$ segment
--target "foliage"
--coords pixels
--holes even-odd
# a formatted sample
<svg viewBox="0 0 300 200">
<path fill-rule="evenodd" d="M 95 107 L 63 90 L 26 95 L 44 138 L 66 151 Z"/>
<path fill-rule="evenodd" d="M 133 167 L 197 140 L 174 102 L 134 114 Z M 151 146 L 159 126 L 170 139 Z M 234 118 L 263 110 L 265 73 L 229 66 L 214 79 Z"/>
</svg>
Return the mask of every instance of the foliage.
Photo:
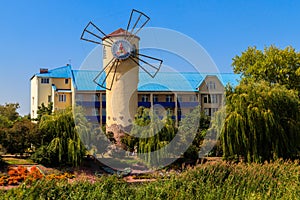
<svg viewBox="0 0 300 200">
<path fill-rule="evenodd" d="M 2 138 L 2 144 L 6 151 L 13 154 L 18 153 L 22 154 L 29 151 L 33 145 L 38 145 L 40 141 L 40 137 L 37 128 L 36 124 L 32 123 L 29 119 L 23 118 L 18 119 L 20 120 L 15 121 L 12 127 L 6 131 L 5 137 Z"/>
<path fill-rule="evenodd" d="M 49 104 L 48 102 L 47 108 L 44 104 L 43 102 L 39 107 L 38 105 L 38 109 L 37 113 L 38 115 L 36 120 L 39 121 L 41 120 L 42 116 L 47 115 L 51 115 L 52 113 L 53 108 L 53 104 L 51 101 Z"/>
<path fill-rule="evenodd" d="M 39 134 L 37 133 L 37 129 L 36 124 L 32 123 L 27 117 L 20 117 L 17 111 L 19 107 L 19 103 L 10 103 L 5 105 L 0 105 L 0 142 L 2 151 L 9 153 L 16 154 L 14 153 L 19 153 L 23 154 L 23 153 L 28 151 L 33 145 L 37 145 L 39 142 Z"/>
<path fill-rule="evenodd" d="M 208 128 L 210 124 L 210 118 L 203 113 L 200 112 L 200 107 L 194 108 L 194 111 L 186 115 L 182 120 L 178 130 L 171 115 L 167 115 L 165 118 L 161 119 L 149 109 L 142 107 L 140 107 L 135 117 L 135 120 L 131 132 L 124 137 L 122 141 L 127 147 L 129 151 L 137 150 L 140 158 L 153 166 L 159 166 L 165 158 L 181 156 L 176 154 L 176 152 L 185 152 L 184 157 L 188 159 L 197 159 L 199 150 Z M 174 139 L 174 145 L 167 145 Z M 176 134 L 180 133 L 180 135 Z"/>
<path fill-rule="evenodd" d="M 44 137 L 44 144 L 46 147 L 42 146 L 41 149 L 37 151 L 33 158 L 34 159 L 38 158 L 40 162 L 42 159 L 49 160 L 51 164 L 65 164 L 77 166 L 81 161 L 85 153 L 85 148 L 81 141 L 75 126 L 73 115 L 71 108 L 68 108 L 64 110 L 57 111 L 51 115 L 44 115 L 41 119 L 39 124 L 39 128 L 41 132 Z M 40 158 L 45 154 L 45 157 Z"/>
<path fill-rule="evenodd" d="M 203 141 L 207 133 L 207 129 L 209 128 L 210 124 L 210 120 L 211 120 L 209 116 L 206 116 L 204 112 L 201 112 L 201 110 L 200 106 L 198 106 L 193 109 L 193 111 L 186 115 L 182 120 L 179 127 L 179 132 L 183 134 L 180 135 L 181 138 L 177 146 L 179 147 L 183 144 L 187 144 L 191 143 L 191 144 L 184 154 L 184 158 L 191 159 L 195 160 L 199 158 L 198 154 L 203 145 Z"/>
<path fill-rule="evenodd" d="M 7 103 L 4 105 L 0 105 L 0 116 L 7 118 L 8 121 L 16 121 L 14 120 L 18 119 L 19 115 L 17 111 L 18 108 L 20 107 L 18 103 Z"/>
<path fill-rule="evenodd" d="M 166 157 L 167 152 L 161 151 L 156 151 L 161 149 L 165 146 L 172 140 L 176 133 L 176 129 L 173 121 L 169 115 L 165 119 L 160 120 L 158 116 L 154 114 L 151 110 L 140 106 L 136 115 L 133 127 L 130 134 L 133 137 L 127 137 L 126 143 L 130 149 L 134 149 L 136 145 L 137 152 L 139 153 L 141 159 L 145 160 L 148 163 L 154 165 L 159 165 L 161 159 Z"/>
<path fill-rule="evenodd" d="M 226 90 L 226 110 L 222 110 L 227 114 L 221 132 L 224 156 L 227 159 L 236 156 L 241 156 L 247 161 L 261 162 L 267 160 L 279 158 L 294 158 L 299 155 L 300 143 L 300 103 L 297 92 L 293 90 L 288 90 L 283 86 L 276 84 L 272 84 L 265 82 L 250 82 L 249 80 L 247 84 L 242 83 L 234 89 L 228 86 Z"/>
<path fill-rule="evenodd" d="M 46 180 L 40 181 L 35 183 L 28 188 L 27 185 L 6 191 L 0 191 L 0 199 L 288 199 L 299 199 L 300 195 L 300 184 L 299 175 L 300 167 L 299 162 L 283 162 L 280 160 L 272 163 L 258 164 L 245 164 L 241 163 L 237 164 L 229 164 L 225 163 L 211 164 L 211 163 L 198 166 L 194 169 L 190 169 L 180 174 L 170 173 L 168 177 L 157 177 L 156 181 L 137 184 L 126 183 L 123 179 L 119 179 L 115 176 L 103 176 L 93 183 L 86 181 L 82 181 L 70 183 L 66 181 Z"/>
<path fill-rule="evenodd" d="M 277 83 L 285 86 L 289 89 L 294 89 L 300 92 L 300 52 L 296 52 L 295 49 L 289 46 L 284 49 L 280 49 L 274 46 L 265 47 L 264 51 L 259 50 L 255 47 L 250 47 L 244 52 L 240 56 L 236 56 L 233 60 L 232 66 L 234 67 L 234 73 L 241 73 L 245 79 L 251 79 L 255 81 L 264 80 L 270 83 Z"/>
</svg>

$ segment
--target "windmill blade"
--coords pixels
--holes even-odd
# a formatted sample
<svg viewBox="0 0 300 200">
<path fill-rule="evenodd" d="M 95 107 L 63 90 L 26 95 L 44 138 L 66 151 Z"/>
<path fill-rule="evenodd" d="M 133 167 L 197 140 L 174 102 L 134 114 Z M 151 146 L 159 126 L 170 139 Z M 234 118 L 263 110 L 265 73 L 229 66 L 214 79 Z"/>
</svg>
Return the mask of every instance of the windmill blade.
<svg viewBox="0 0 300 200">
<path fill-rule="evenodd" d="M 163 62 L 163 60 L 149 56 L 142 54 L 136 53 L 136 55 L 134 55 L 130 56 L 131 60 L 132 60 L 138 65 L 149 75 L 153 78 L 154 78 L 160 69 Z M 137 63 L 136 59 L 143 63 L 145 65 L 141 65 L 138 61 Z"/>
<path fill-rule="evenodd" d="M 129 42 L 130 41 L 132 37 L 138 33 L 148 22 L 150 19 L 150 17 L 149 17 L 145 14 L 140 11 L 133 9 L 130 16 L 130 19 L 129 19 L 125 34 L 125 40 L 126 38 Z M 132 22 L 135 21 L 134 23 Z M 140 28 L 137 28 L 138 27 Z"/>
<path fill-rule="evenodd" d="M 99 86 L 107 90 L 111 90 L 115 77 L 116 72 L 118 64 L 119 64 L 119 60 L 118 60 L 114 58 L 109 61 L 109 62 L 97 75 L 94 79 L 93 81 Z M 113 73 L 113 77 L 110 83 L 111 84 L 106 83 L 107 78 L 111 75 L 112 71 Z M 109 67 L 109 69 L 106 75 L 105 73 L 105 70 L 108 69 Z M 113 64 L 110 66 L 111 62 Z M 103 77 L 104 76 L 106 77 Z"/>
<path fill-rule="evenodd" d="M 80 39 L 83 40 L 97 44 L 101 44 L 102 45 L 111 47 L 111 46 L 113 43 L 113 41 L 100 29 L 93 23 L 90 21 L 87 25 L 83 31 Z M 108 38 L 109 40 L 110 41 L 106 40 L 106 43 L 103 43 L 103 39 L 104 39 Z"/>
</svg>

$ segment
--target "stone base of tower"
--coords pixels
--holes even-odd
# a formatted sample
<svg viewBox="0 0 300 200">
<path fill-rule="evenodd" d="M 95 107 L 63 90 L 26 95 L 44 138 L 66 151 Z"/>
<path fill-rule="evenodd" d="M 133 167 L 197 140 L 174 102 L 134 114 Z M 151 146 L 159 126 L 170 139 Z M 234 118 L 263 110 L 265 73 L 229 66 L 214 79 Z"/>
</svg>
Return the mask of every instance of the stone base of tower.
<svg viewBox="0 0 300 200">
<path fill-rule="evenodd" d="M 126 145 L 122 144 L 122 139 L 125 135 L 125 134 L 130 132 L 132 127 L 132 125 L 125 127 L 124 127 L 121 125 L 115 124 L 113 124 L 109 126 L 107 124 L 106 128 L 106 132 L 109 133 L 109 132 L 113 134 L 113 138 L 114 138 L 116 142 L 115 146 L 120 149 L 126 150 Z"/>
</svg>

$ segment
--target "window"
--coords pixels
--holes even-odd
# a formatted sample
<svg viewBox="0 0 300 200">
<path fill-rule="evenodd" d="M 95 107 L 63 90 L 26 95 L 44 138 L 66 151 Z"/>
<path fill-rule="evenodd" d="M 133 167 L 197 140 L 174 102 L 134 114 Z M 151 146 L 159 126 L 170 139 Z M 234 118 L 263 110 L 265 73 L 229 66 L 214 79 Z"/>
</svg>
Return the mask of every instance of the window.
<svg viewBox="0 0 300 200">
<path fill-rule="evenodd" d="M 106 59 L 106 49 L 104 45 L 103 48 L 103 59 Z"/>
<path fill-rule="evenodd" d="M 167 115 L 173 115 L 173 110 L 170 108 L 168 108 L 167 111 Z"/>
<path fill-rule="evenodd" d="M 102 95 L 102 101 L 105 102 L 106 102 L 106 94 L 104 92 Z"/>
<path fill-rule="evenodd" d="M 204 103 L 214 103 L 212 104 L 218 103 L 218 98 L 217 94 L 213 94 L 211 95 L 204 95 L 203 99 Z"/>
<path fill-rule="evenodd" d="M 182 102 L 182 95 L 177 95 L 177 100 L 178 102 Z"/>
<path fill-rule="evenodd" d="M 207 89 L 212 90 L 212 89 L 216 89 L 216 85 L 215 82 L 211 81 L 210 80 L 207 84 Z"/>
<path fill-rule="evenodd" d="M 172 96 L 170 95 L 166 95 L 166 102 L 172 102 Z"/>
<path fill-rule="evenodd" d="M 59 102 L 66 102 L 66 94 L 59 94 Z"/>
<path fill-rule="evenodd" d="M 217 100 L 217 96 L 218 95 L 214 94 L 209 97 L 211 97 L 210 100 L 211 98 L 211 103 L 217 103 L 218 101 Z"/>
<path fill-rule="evenodd" d="M 94 94 L 93 97 L 93 101 L 99 101 L 99 94 Z"/>
<path fill-rule="evenodd" d="M 102 108 L 102 116 L 106 116 L 106 108 Z"/>
<path fill-rule="evenodd" d="M 179 108 L 178 107 L 177 114 L 179 116 L 183 115 L 182 114 L 182 110 Z"/>
<path fill-rule="evenodd" d="M 84 100 L 83 94 L 76 94 L 76 101 L 79 101 L 77 102 L 82 101 Z"/>
<path fill-rule="evenodd" d="M 158 95 L 153 95 L 153 102 L 158 102 Z"/>
<path fill-rule="evenodd" d="M 52 96 L 50 95 L 48 95 L 48 103 L 52 102 Z"/>
<path fill-rule="evenodd" d="M 211 114 L 214 115 L 214 113 L 218 111 L 218 108 L 212 108 L 211 110 Z"/>
<path fill-rule="evenodd" d="M 65 84 L 68 84 L 69 83 L 69 79 L 65 79 Z"/>
<path fill-rule="evenodd" d="M 195 95 L 191 95 L 190 98 L 190 102 L 197 102 L 197 96 Z"/>
<path fill-rule="evenodd" d="M 34 105 L 34 97 L 32 97 L 32 105 Z"/>
<path fill-rule="evenodd" d="M 204 95 L 203 99 L 204 103 L 209 103 L 209 95 Z"/>
<path fill-rule="evenodd" d="M 49 84 L 49 78 L 41 78 L 41 83 L 44 84 Z"/>
<path fill-rule="evenodd" d="M 205 115 L 210 116 L 210 108 L 204 108 Z"/>
<path fill-rule="evenodd" d="M 142 102 L 148 102 L 148 95 L 142 95 Z"/>
<path fill-rule="evenodd" d="M 99 109 L 97 108 L 95 108 L 95 115 L 98 116 L 99 116 Z"/>
</svg>

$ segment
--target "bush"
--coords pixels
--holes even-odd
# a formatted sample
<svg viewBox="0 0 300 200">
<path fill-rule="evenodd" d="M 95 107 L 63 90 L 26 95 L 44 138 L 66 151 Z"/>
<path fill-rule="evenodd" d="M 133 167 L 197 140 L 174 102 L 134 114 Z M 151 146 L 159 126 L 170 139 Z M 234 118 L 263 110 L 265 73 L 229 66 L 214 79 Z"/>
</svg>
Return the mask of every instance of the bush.
<svg viewBox="0 0 300 200">
<path fill-rule="evenodd" d="M 0 191 L 0 199 L 300 199 L 300 183 L 299 174 L 300 168 L 299 161 L 295 162 L 285 162 L 279 160 L 273 163 L 257 164 L 246 164 L 242 163 L 234 164 L 222 163 L 201 165 L 177 175 L 172 173 L 162 178 L 156 177 L 157 180 L 153 182 L 147 182 L 136 184 L 130 184 L 115 176 L 104 176 L 100 178 L 94 183 L 83 181 L 69 183 L 65 180 L 60 181 L 54 180 L 49 181 L 45 180 L 37 182 L 28 188 L 25 184 L 21 187 L 7 191 Z"/>
</svg>

